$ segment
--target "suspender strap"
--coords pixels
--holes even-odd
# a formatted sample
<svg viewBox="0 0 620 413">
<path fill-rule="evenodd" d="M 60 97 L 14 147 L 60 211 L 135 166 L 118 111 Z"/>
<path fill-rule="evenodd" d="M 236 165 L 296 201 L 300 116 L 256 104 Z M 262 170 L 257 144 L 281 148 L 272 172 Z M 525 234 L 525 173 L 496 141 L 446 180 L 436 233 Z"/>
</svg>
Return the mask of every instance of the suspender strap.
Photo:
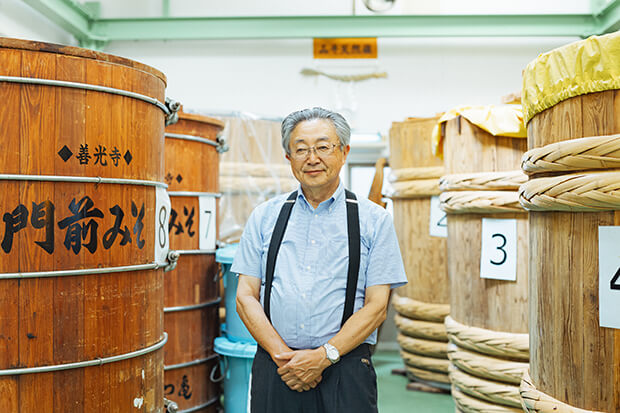
<svg viewBox="0 0 620 413">
<path fill-rule="evenodd" d="M 354 193 L 345 189 L 347 220 L 349 256 L 349 260 L 344 309 L 342 321 L 342 326 L 353 313 L 354 308 L 355 296 L 359 276 L 360 258 L 360 230 L 358 202 Z M 267 317 L 271 322 L 270 313 L 270 298 L 277 256 L 287 225 L 292 209 L 297 197 L 297 191 L 295 191 L 287 199 L 281 209 L 273 231 L 268 251 L 266 269 L 264 295 L 264 310 Z"/>
<path fill-rule="evenodd" d="M 349 257 L 348 274 L 347 278 L 346 295 L 342 323 L 343 326 L 348 319 L 353 314 L 356 290 L 359 276 L 360 258 L 360 228 L 358 202 L 354 193 L 345 189 L 347 218 Z"/>
<path fill-rule="evenodd" d="M 277 255 L 285 232 L 292 209 L 297 197 L 297 191 L 293 191 L 287 199 L 282 207 L 276 222 L 272 235 L 268 251 L 266 269 L 266 276 L 264 294 L 264 310 L 267 317 L 270 321 L 270 298 L 273 279 Z"/>
</svg>

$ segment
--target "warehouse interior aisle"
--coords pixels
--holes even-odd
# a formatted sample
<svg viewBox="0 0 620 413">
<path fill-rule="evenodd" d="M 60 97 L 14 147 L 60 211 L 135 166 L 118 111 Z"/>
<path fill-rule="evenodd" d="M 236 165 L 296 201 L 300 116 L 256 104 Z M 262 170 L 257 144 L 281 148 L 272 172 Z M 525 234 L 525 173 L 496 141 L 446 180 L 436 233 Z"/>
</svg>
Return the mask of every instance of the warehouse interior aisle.
<svg viewBox="0 0 620 413">
<path fill-rule="evenodd" d="M 416 391 L 410 391 L 405 388 L 408 382 L 406 377 L 392 374 L 391 371 L 397 368 L 403 368 L 403 363 L 398 351 L 389 351 L 384 350 L 376 352 L 373 356 L 373 361 L 377 375 L 378 389 L 378 411 L 381 413 L 400 413 L 404 412 L 431 413 L 455 412 L 455 406 L 450 394 L 439 394 Z"/>
</svg>

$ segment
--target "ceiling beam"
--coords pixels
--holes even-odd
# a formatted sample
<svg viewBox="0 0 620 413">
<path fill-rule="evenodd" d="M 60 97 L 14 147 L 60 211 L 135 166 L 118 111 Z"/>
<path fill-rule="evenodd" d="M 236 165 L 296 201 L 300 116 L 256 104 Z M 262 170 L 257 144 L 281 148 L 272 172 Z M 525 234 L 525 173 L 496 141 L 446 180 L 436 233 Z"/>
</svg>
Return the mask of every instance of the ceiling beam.
<svg viewBox="0 0 620 413">
<path fill-rule="evenodd" d="M 83 5 L 73 0 L 22 0 L 27 4 L 41 13 L 80 41 L 85 40 L 95 40 L 92 31 L 92 24 L 97 16 L 90 4 L 88 5 Z"/>
</svg>

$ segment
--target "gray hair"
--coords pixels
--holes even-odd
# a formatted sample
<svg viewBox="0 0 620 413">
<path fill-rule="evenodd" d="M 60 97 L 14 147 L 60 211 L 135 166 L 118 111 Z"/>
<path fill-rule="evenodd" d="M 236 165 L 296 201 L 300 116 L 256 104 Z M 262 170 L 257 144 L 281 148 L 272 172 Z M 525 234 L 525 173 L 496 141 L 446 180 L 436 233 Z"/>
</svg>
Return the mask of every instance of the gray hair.
<svg viewBox="0 0 620 413">
<path fill-rule="evenodd" d="M 334 112 L 319 107 L 315 107 L 311 109 L 305 109 L 291 113 L 282 122 L 281 128 L 282 138 L 282 145 L 286 153 L 290 155 L 290 150 L 289 146 L 290 142 L 291 134 L 295 128 L 300 122 L 317 119 L 325 119 L 331 121 L 335 128 L 341 147 L 349 146 L 351 133 L 350 127 L 344 117 L 338 113 Z"/>
</svg>

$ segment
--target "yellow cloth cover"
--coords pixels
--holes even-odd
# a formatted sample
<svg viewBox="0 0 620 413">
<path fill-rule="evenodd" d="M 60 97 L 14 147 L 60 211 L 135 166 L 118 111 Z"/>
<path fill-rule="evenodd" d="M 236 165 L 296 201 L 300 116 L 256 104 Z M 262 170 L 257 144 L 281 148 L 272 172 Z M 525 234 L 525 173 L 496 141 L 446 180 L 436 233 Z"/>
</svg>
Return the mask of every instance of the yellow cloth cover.
<svg viewBox="0 0 620 413">
<path fill-rule="evenodd" d="M 522 100 L 525 122 L 529 122 L 535 115 L 553 106 L 562 101 L 579 95 L 607 90 L 620 89 L 620 32 L 615 32 L 610 34 L 601 36 L 593 36 L 585 40 L 573 43 L 540 55 L 537 59 L 529 63 L 523 74 Z"/>
<path fill-rule="evenodd" d="M 444 113 L 435 126 L 433 130 L 433 154 L 443 158 L 443 137 L 441 133 L 443 123 L 455 118 L 460 115 L 472 123 L 495 136 L 500 136 L 526 138 L 527 134 L 523 120 L 522 107 L 518 104 L 509 104 L 505 105 L 469 106 L 461 106 Z"/>
</svg>

